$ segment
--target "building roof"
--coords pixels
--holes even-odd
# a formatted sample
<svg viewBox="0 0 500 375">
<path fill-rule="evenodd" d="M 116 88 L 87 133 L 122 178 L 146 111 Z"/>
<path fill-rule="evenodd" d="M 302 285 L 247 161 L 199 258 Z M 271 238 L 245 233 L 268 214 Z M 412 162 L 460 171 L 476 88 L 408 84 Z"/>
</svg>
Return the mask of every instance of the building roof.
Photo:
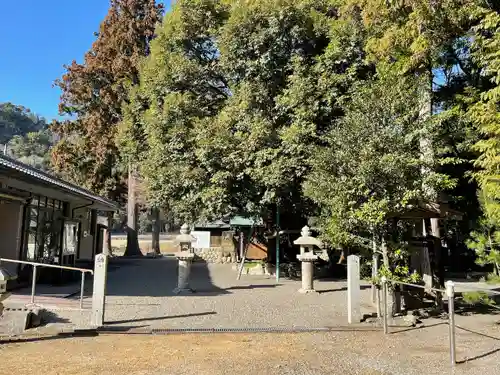
<svg viewBox="0 0 500 375">
<path fill-rule="evenodd" d="M 452 209 L 449 205 L 445 203 L 429 202 L 419 202 L 418 204 L 408 207 L 404 212 L 391 215 L 392 217 L 396 217 L 400 219 L 416 219 L 439 218 L 445 218 L 459 221 L 463 219 L 463 214 L 459 211 Z"/>
<path fill-rule="evenodd" d="M 211 222 L 199 222 L 194 225 L 196 228 L 217 229 L 228 229 L 232 227 L 253 226 L 263 226 L 263 220 L 259 218 L 256 219 L 244 217 L 236 215 L 232 217 L 227 220 L 218 220 Z"/>
<path fill-rule="evenodd" d="M 90 191 L 68 182 L 18 161 L 4 155 L 0 155 L 0 169 L 5 170 L 19 174 L 29 180 L 37 182 L 41 184 L 49 185 L 57 188 L 58 189 L 71 194 L 99 204 L 104 210 L 105 208 L 115 210 L 119 209 L 117 203 L 95 194 Z"/>
</svg>

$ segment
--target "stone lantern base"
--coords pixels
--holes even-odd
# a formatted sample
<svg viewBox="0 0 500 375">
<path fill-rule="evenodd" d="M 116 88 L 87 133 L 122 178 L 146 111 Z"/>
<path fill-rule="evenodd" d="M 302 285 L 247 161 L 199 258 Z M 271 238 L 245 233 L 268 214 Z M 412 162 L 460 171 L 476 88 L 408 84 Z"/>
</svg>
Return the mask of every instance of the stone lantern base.
<svg viewBox="0 0 500 375">
<path fill-rule="evenodd" d="M 193 260 L 194 260 L 194 254 L 188 251 L 184 251 L 174 254 L 178 260 L 178 286 L 174 289 L 173 294 L 190 294 L 196 292 L 190 287 L 189 282 L 190 272 Z"/>
<path fill-rule="evenodd" d="M 299 288 L 299 293 L 307 294 L 308 293 L 318 293 L 314 289 L 313 283 L 314 281 L 314 263 L 319 257 L 310 252 L 302 254 L 297 255 L 297 259 L 301 262 L 301 272 L 302 286 L 300 290 Z"/>
</svg>

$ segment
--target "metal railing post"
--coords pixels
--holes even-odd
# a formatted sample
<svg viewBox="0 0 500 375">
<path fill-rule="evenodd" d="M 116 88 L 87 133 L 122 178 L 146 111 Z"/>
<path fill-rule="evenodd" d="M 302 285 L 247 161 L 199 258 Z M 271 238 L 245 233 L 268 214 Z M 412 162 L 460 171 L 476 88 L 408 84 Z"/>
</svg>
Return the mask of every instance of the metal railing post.
<svg viewBox="0 0 500 375">
<path fill-rule="evenodd" d="M 80 300 L 80 309 L 83 309 L 83 304 L 84 292 L 85 276 L 85 272 L 81 272 L 81 283 Z"/>
<path fill-rule="evenodd" d="M 454 299 L 454 285 L 453 281 L 446 281 L 446 292 L 448 299 L 448 307 L 449 329 L 449 336 L 450 354 L 450 358 L 452 366 L 456 366 L 455 335 L 455 322 Z"/>
<path fill-rule="evenodd" d="M 35 298 L 36 279 L 37 277 L 37 266 L 33 264 L 32 281 L 31 299 L 31 304 L 34 304 Z"/>
<path fill-rule="evenodd" d="M 81 288 L 80 297 L 80 308 L 83 309 L 83 297 L 85 278 L 86 271 L 92 275 L 94 270 L 88 269 L 57 265 L 24 261 L 4 258 L 0 258 L 0 263 L 3 262 L 18 264 L 22 264 L 29 265 L 33 267 L 32 274 L 32 283 L 31 298 L 30 300 L 33 305 L 35 301 L 36 288 L 37 274 L 37 267 L 43 267 L 76 271 L 82 272 Z"/>
<path fill-rule="evenodd" d="M 383 324 L 384 334 L 388 334 L 388 326 L 387 317 L 388 313 L 387 302 L 387 278 L 383 275 L 381 279 L 382 286 L 382 290 L 383 310 Z"/>
</svg>

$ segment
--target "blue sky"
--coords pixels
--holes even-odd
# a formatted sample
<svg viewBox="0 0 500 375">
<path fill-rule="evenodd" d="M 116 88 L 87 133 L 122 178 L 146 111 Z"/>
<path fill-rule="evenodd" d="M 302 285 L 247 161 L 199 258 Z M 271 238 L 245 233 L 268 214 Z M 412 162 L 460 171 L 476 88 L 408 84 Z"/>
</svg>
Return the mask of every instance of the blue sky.
<svg viewBox="0 0 500 375">
<path fill-rule="evenodd" d="M 73 59 L 81 62 L 85 53 L 90 47 L 95 38 L 93 34 L 99 27 L 108 10 L 109 0 L 26 0 L 20 1 L 0 0 L 0 102 L 10 102 L 28 107 L 36 113 L 49 119 L 58 117 L 59 90 L 52 87 L 53 82 L 64 73 L 63 64 L 70 64 Z"/>
</svg>

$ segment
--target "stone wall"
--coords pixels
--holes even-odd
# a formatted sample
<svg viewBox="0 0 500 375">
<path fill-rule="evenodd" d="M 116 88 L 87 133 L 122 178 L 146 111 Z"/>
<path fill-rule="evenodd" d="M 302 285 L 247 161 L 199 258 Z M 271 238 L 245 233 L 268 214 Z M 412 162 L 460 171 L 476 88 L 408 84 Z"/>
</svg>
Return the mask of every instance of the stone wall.
<svg viewBox="0 0 500 375">
<path fill-rule="evenodd" d="M 236 263 L 236 255 L 234 250 L 228 250 L 221 247 L 210 247 L 212 248 L 200 249 L 194 249 L 195 257 L 196 255 L 195 261 L 204 261 L 208 263 Z"/>
</svg>

